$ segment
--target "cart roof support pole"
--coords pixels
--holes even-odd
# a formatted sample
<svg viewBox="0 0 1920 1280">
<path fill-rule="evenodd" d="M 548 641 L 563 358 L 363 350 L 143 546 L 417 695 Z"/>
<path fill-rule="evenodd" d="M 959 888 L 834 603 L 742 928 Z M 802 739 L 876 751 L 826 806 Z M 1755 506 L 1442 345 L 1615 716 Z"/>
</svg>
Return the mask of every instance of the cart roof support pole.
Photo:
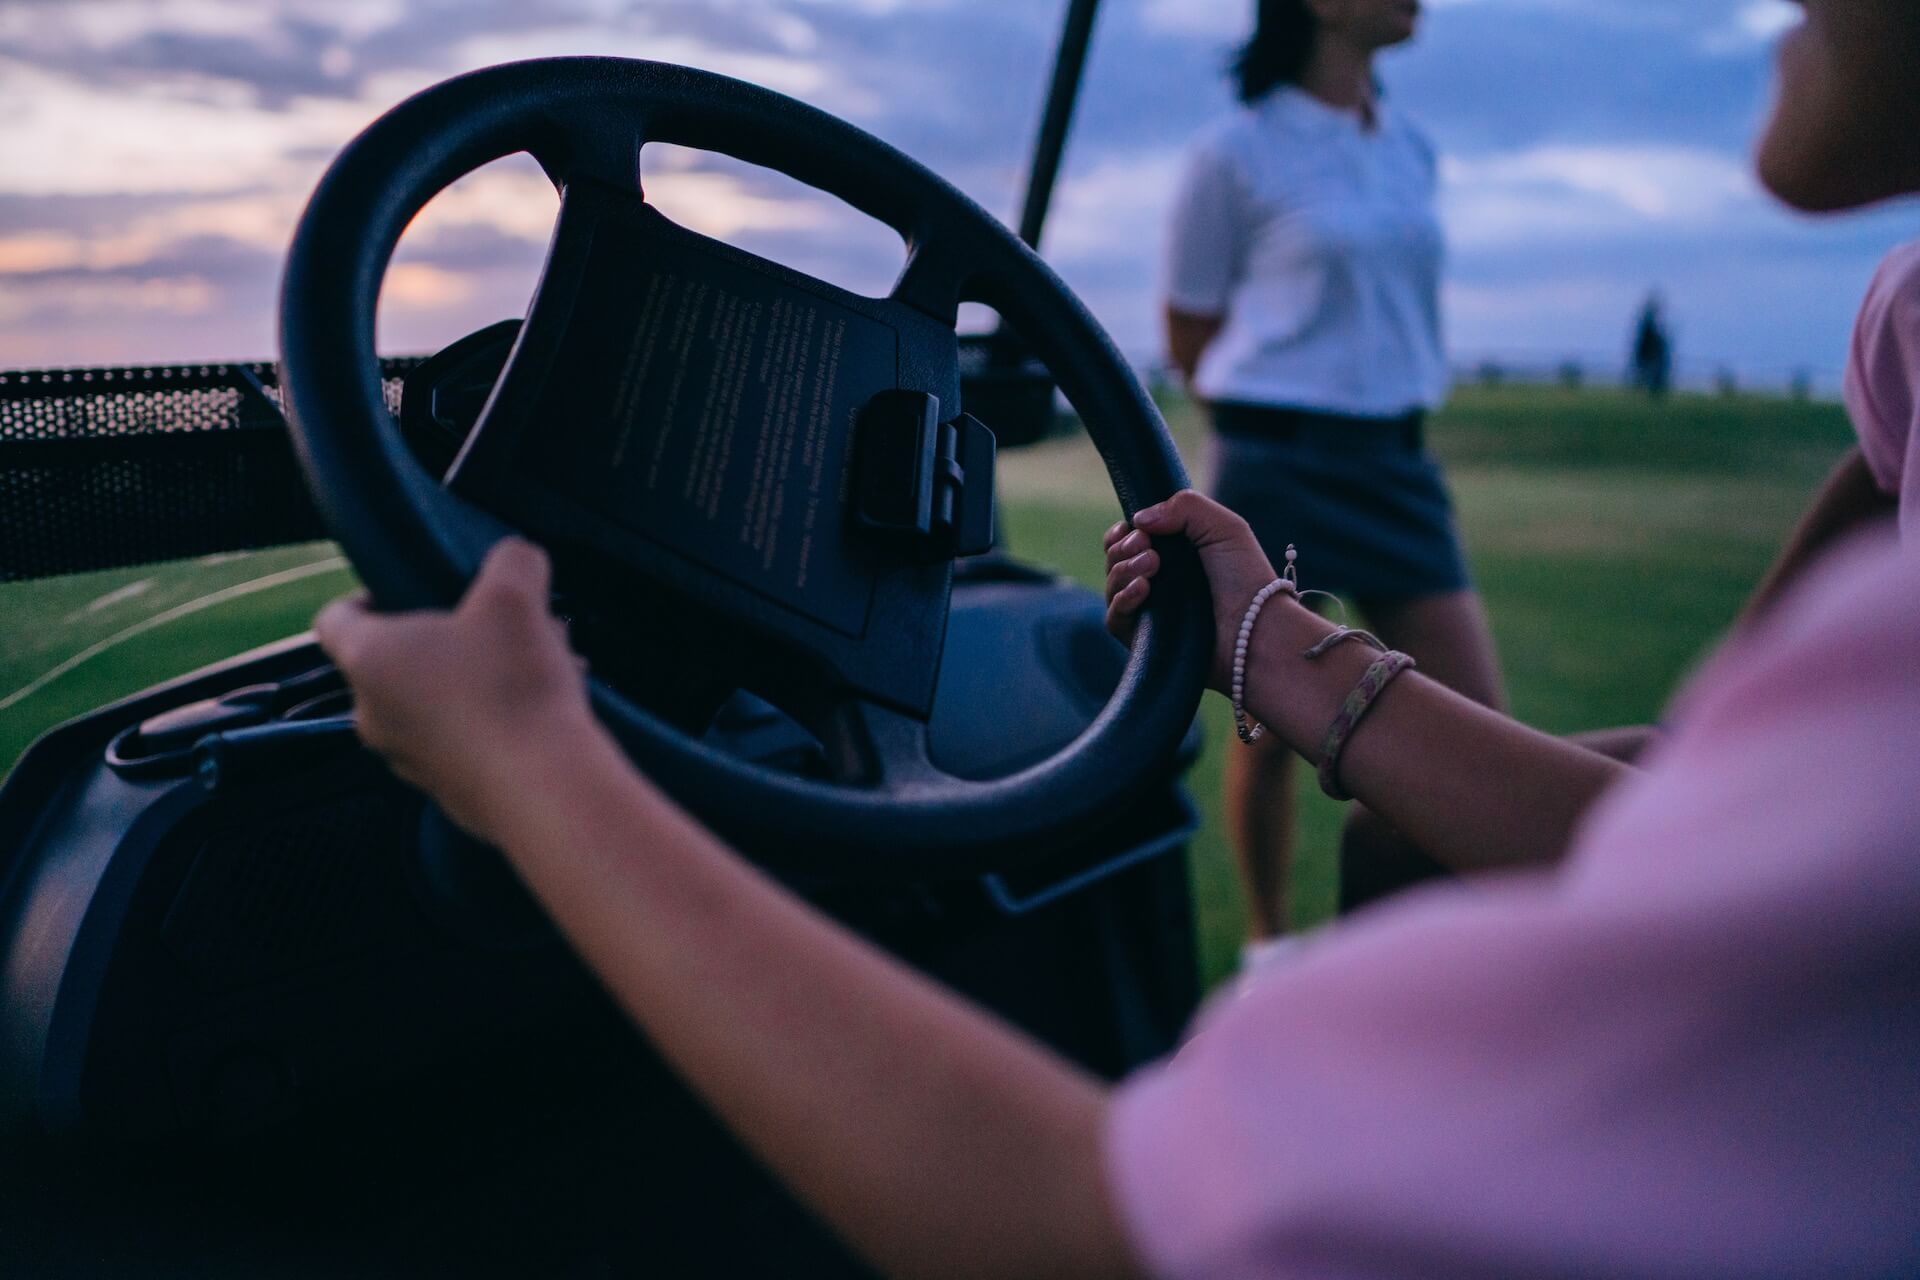
<svg viewBox="0 0 1920 1280">
<path fill-rule="evenodd" d="M 1022 240 L 1037 250 L 1057 176 L 1087 56 L 1098 0 L 1070 0 L 1056 59 L 1052 80 L 1034 151 L 1019 233 Z"/>
</svg>

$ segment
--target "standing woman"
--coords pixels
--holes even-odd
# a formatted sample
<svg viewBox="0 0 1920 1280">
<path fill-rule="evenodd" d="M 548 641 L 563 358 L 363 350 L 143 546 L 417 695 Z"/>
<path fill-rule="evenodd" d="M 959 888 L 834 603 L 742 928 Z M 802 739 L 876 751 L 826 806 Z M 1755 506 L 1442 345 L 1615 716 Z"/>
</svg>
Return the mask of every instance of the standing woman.
<svg viewBox="0 0 1920 1280">
<path fill-rule="evenodd" d="M 1215 431 L 1213 494 L 1249 521 L 1274 563 L 1294 544 L 1304 586 L 1348 595 L 1384 642 L 1414 655 L 1426 673 L 1490 707 L 1504 700 L 1492 635 L 1468 578 L 1442 476 L 1422 442 L 1423 416 L 1442 402 L 1448 385 L 1437 298 L 1444 248 L 1435 206 L 1436 166 L 1430 143 L 1378 94 L 1374 55 L 1414 36 L 1418 0 L 1259 0 L 1256 30 L 1233 65 L 1241 107 L 1195 141 L 1172 213 L 1164 291 L 1168 352 L 1192 392 L 1208 406 Z M 1283 932 L 1294 813 L 1291 755 L 1265 742 L 1228 751 L 1225 806 L 1246 889 L 1254 940 Z"/>
</svg>

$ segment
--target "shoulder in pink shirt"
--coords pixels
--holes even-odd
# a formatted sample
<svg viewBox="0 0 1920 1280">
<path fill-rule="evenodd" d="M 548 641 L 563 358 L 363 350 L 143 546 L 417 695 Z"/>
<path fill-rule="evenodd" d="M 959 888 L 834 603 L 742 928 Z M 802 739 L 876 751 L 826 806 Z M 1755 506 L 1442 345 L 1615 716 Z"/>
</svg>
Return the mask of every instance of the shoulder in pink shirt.
<svg viewBox="0 0 1920 1280">
<path fill-rule="evenodd" d="M 1158 1275 L 1187 1277 L 1779 1276 L 1920 1274 L 1920 676 L 1920 552 L 1897 553 L 1884 540 L 1827 558 L 1775 617 L 1713 660 L 1679 703 L 1674 734 L 1649 767 L 1600 803 L 1562 870 L 1418 891 L 1358 917 L 1211 1011 L 1179 1054 L 1122 1086 L 1108 1130 L 1108 1174 L 1141 1255 Z"/>
<path fill-rule="evenodd" d="M 1867 464 L 1881 490 L 1899 499 L 1899 526 L 1903 537 L 1911 539 L 1920 523 L 1920 432 L 1914 428 L 1920 416 L 1920 395 L 1916 395 L 1915 371 L 1920 369 L 1920 240 L 1893 250 L 1878 269 L 1860 309 L 1850 347 L 1843 394 Z"/>
</svg>

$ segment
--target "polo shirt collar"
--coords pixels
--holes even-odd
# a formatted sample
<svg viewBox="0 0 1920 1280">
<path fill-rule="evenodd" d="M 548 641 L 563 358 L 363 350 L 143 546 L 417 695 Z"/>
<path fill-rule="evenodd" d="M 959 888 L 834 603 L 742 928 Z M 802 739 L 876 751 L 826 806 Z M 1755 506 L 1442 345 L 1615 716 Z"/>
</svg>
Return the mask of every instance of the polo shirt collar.
<svg viewBox="0 0 1920 1280">
<path fill-rule="evenodd" d="M 1388 109 L 1384 101 L 1377 96 L 1373 107 L 1374 121 L 1372 129 L 1366 128 L 1359 112 L 1333 106 L 1294 84 L 1283 84 L 1276 87 L 1255 104 L 1259 114 L 1274 122 L 1312 135 L 1361 136 L 1377 136 L 1387 125 Z"/>
</svg>

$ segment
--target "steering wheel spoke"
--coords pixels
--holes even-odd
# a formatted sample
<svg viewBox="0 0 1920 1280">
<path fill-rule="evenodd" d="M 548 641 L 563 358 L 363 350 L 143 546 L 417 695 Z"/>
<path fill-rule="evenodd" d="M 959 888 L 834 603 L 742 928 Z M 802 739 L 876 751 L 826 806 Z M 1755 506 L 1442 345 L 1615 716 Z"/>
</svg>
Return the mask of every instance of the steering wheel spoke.
<svg viewBox="0 0 1920 1280">
<path fill-rule="evenodd" d="M 964 295 L 967 273 L 964 263 L 943 240 L 921 240 L 910 247 L 908 258 L 890 292 L 891 299 L 909 306 L 949 327 L 957 322 L 958 309 Z"/>
<path fill-rule="evenodd" d="M 558 190 L 564 193 L 578 181 L 588 180 L 635 195 L 642 194 L 640 154 L 646 138 L 626 120 L 614 119 L 554 128 L 551 136 L 538 138 L 528 149 Z"/>
<path fill-rule="evenodd" d="M 950 783 L 953 779 L 931 761 L 927 722 L 855 695 L 834 702 L 817 724 L 830 772 L 836 782 L 898 793 L 922 784 Z"/>
</svg>

